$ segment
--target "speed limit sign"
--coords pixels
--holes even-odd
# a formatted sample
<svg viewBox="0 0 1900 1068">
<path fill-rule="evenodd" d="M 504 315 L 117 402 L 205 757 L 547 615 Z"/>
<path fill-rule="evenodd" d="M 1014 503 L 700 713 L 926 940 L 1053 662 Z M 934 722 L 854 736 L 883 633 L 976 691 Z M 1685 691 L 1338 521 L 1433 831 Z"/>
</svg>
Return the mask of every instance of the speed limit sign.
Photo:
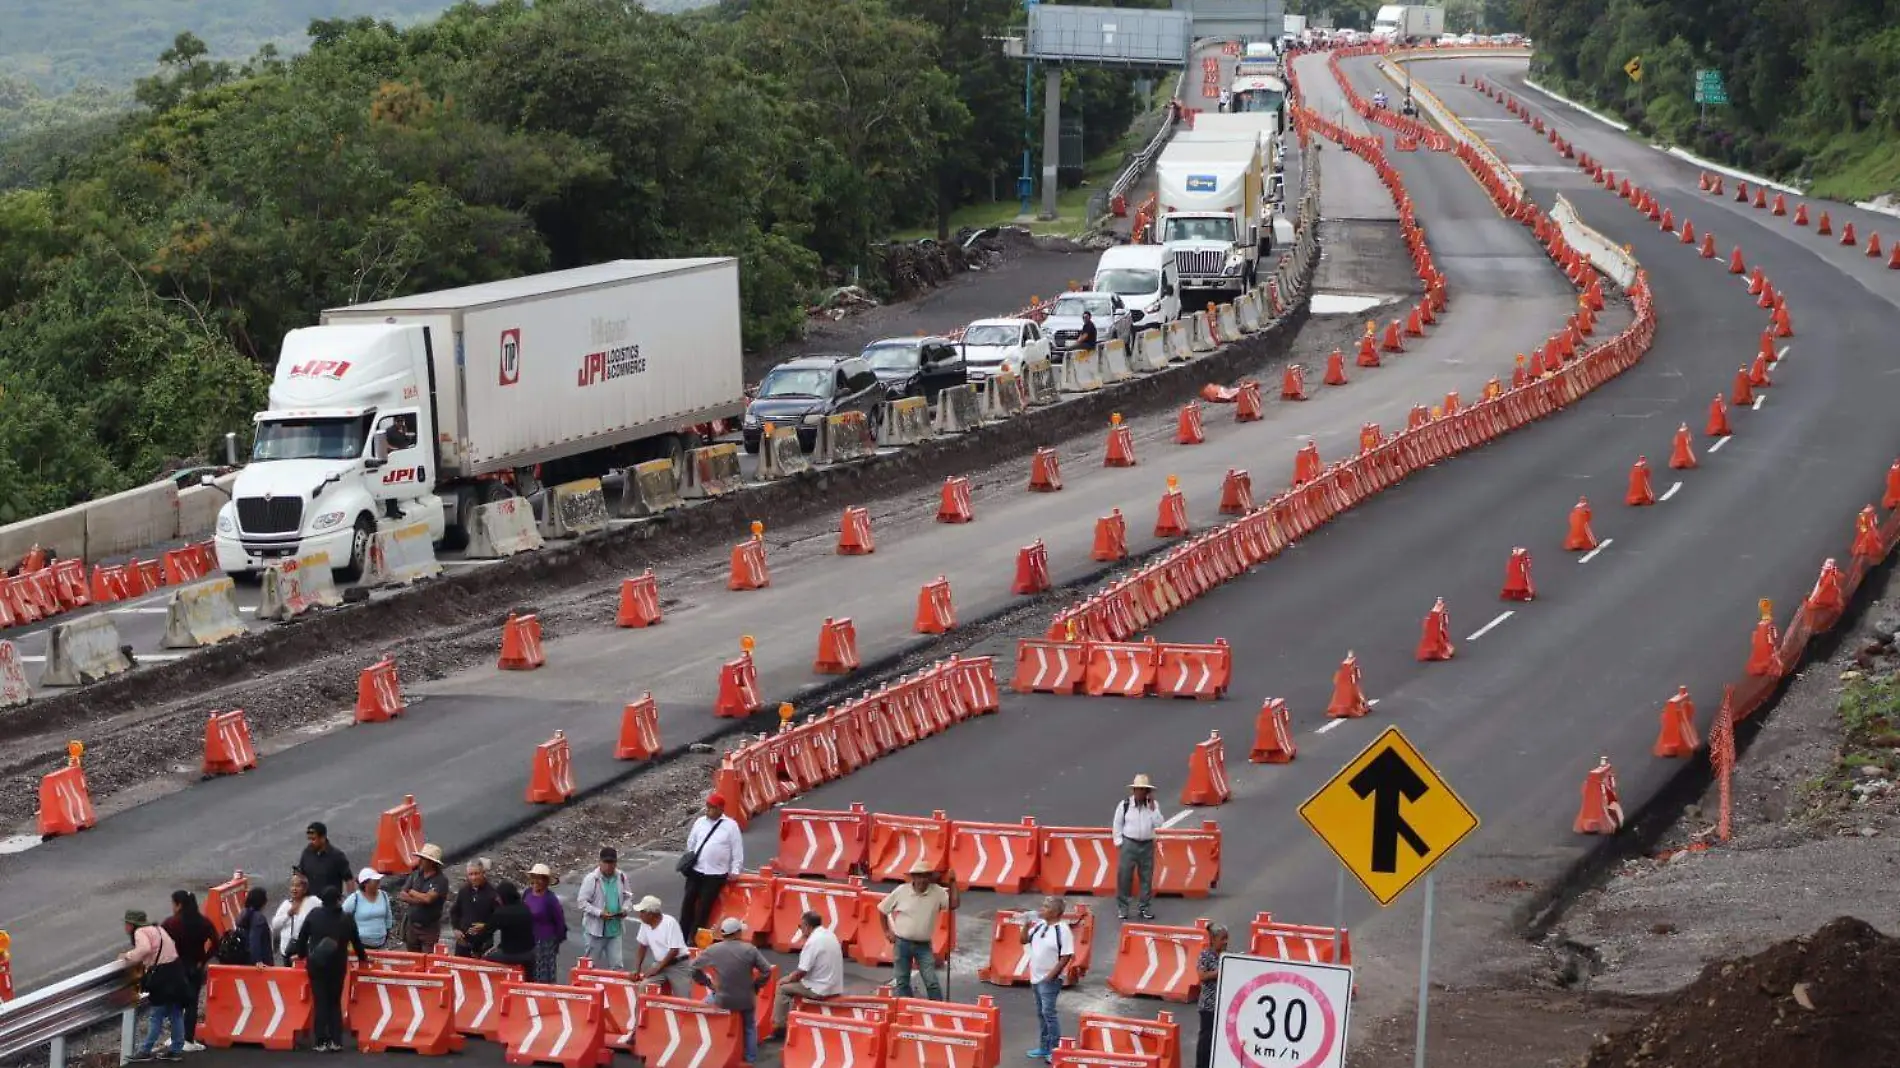
<svg viewBox="0 0 1900 1068">
<path fill-rule="evenodd" d="M 1215 1039 L 1210 1068 L 1344 1068 L 1354 969 L 1326 964 L 1300 963 L 1229 953 L 1220 959 L 1215 1016 Z"/>
</svg>

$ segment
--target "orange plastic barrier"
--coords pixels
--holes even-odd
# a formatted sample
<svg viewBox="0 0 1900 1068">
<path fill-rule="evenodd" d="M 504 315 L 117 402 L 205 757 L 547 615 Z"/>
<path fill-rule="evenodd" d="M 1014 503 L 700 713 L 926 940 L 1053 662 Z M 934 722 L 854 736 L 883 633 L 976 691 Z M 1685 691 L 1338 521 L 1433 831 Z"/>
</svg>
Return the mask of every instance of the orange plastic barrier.
<svg viewBox="0 0 1900 1068">
<path fill-rule="evenodd" d="M 1090 558 L 1097 562 L 1114 562 L 1123 559 L 1127 555 L 1126 538 L 1126 522 L 1118 508 L 1108 515 L 1099 517 L 1096 523 Z"/>
<path fill-rule="evenodd" d="M 530 780 L 526 793 L 526 800 L 530 803 L 559 804 L 568 801 L 575 792 L 570 746 L 563 731 L 557 730 L 552 739 L 537 746 L 532 762 Z"/>
<path fill-rule="evenodd" d="M 860 920 L 858 902 L 863 888 L 861 882 L 833 883 L 794 878 L 778 878 L 774 884 L 770 940 L 772 948 L 783 953 L 795 953 L 803 947 L 805 934 L 801 921 L 804 912 L 813 911 L 825 918 L 825 926 L 834 933 L 842 944 L 848 945 L 854 942 Z"/>
<path fill-rule="evenodd" d="M 915 623 L 915 632 L 923 634 L 943 634 L 955 628 L 956 620 L 951 591 L 947 578 L 941 575 L 936 579 L 926 583 L 919 590 Z"/>
<path fill-rule="evenodd" d="M 1255 739 L 1249 755 L 1250 763 L 1289 763 L 1297 756 L 1297 745 L 1290 726 L 1290 716 L 1284 698 L 1266 698 L 1256 719 Z"/>
<path fill-rule="evenodd" d="M 1244 515 L 1254 510 L 1250 474 L 1244 469 L 1234 469 L 1230 468 L 1224 478 L 1221 492 L 1219 510 L 1222 515 Z"/>
<path fill-rule="evenodd" d="M 424 1055 L 441 1055 L 461 1049 L 464 1040 L 454 1027 L 452 977 L 440 973 L 386 974 L 372 971 L 355 975 L 345 996 L 345 1020 L 362 1052 L 380 1053 L 392 1049 L 408 1049 Z"/>
<path fill-rule="evenodd" d="M 235 872 L 230 880 L 208 888 L 203 913 L 220 935 L 234 928 L 244 908 L 244 899 L 248 893 L 249 880 L 241 870 Z"/>
<path fill-rule="evenodd" d="M 882 1020 L 867 1020 L 794 1010 L 788 1017 L 782 1057 L 783 1068 L 878 1068 L 884 1061 L 887 1026 Z"/>
<path fill-rule="evenodd" d="M 1607 757 L 1602 757 L 1596 767 L 1588 772 L 1582 786 L 1580 808 L 1573 826 L 1574 833 L 1610 835 L 1616 834 L 1622 826 L 1624 815 L 1617 792 L 1613 770 Z"/>
<path fill-rule="evenodd" d="M 1137 462 L 1134 451 L 1131 429 L 1120 422 L 1120 417 L 1117 413 L 1111 417 L 1111 429 L 1108 435 L 1104 465 L 1108 467 L 1129 467 L 1136 466 Z"/>
<path fill-rule="evenodd" d="M 1190 401 L 1179 410 L 1177 421 L 1176 443 L 1184 445 L 1203 444 L 1205 440 L 1200 407 L 1198 403 Z"/>
<path fill-rule="evenodd" d="M 1149 639 L 1140 643 L 1090 642 L 1084 648 L 1085 665 L 1084 688 L 1089 695 L 1141 696 L 1153 691 L 1160 664 L 1158 644 Z"/>
<path fill-rule="evenodd" d="M 362 968 L 352 960 L 347 964 L 351 974 L 371 970 L 406 973 L 427 971 L 430 964 L 430 954 L 389 949 L 367 949 L 368 969 Z"/>
<path fill-rule="evenodd" d="M 743 873 L 729 878 L 723 886 L 707 925 L 715 930 L 725 918 L 735 917 L 745 924 L 748 935 L 756 941 L 770 937 L 775 871 L 771 865 L 765 865 L 756 873 Z M 695 932 L 684 932 L 690 942 Z"/>
<path fill-rule="evenodd" d="M 1039 539 L 1019 551 L 1014 579 L 1011 592 L 1018 595 L 1032 595 L 1048 591 L 1051 587 L 1047 549 L 1043 542 Z"/>
<path fill-rule="evenodd" d="M 940 809 L 925 817 L 874 813 L 870 817 L 868 867 L 873 880 L 900 881 L 907 879 L 911 867 L 921 861 L 935 871 L 944 871 L 947 866 L 951 823 Z"/>
<path fill-rule="evenodd" d="M 1695 709 L 1687 688 L 1679 686 L 1677 693 L 1666 701 L 1660 716 L 1659 734 L 1652 750 L 1653 755 L 1662 758 L 1683 759 L 1692 758 L 1700 743 L 1694 723 Z"/>
<path fill-rule="evenodd" d="M 1055 492 L 1063 489 L 1058 455 L 1053 448 L 1043 447 L 1037 449 L 1032 459 L 1032 466 L 1028 489 L 1035 492 Z"/>
<path fill-rule="evenodd" d="M 861 803 L 853 803 L 847 811 L 785 808 L 781 810 L 779 821 L 779 847 L 774 867 L 790 876 L 822 875 L 833 879 L 842 878 L 865 863 L 869 844 L 869 816 Z"/>
<path fill-rule="evenodd" d="M 1186 782 L 1181 793 L 1181 804 L 1186 805 L 1212 806 L 1226 803 L 1231 798 L 1222 739 L 1218 730 L 1213 730 L 1208 740 L 1196 744 L 1191 751 Z"/>
<path fill-rule="evenodd" d="M 988 1043 L 984 1036 L 937 1030 L 925 1027 L 892 1023 L 889 1028 L 887 1050 L 884 1068 L 984 1068 Z"/>
<path fill-rule="evenodd" d="M 848 617 L 838 618 L 826 617 L 821 625 L 817 652 L 813 668 L 814 672 L 824 674 L 848 674 L 860 665 L 854 622 Z"/>
<path fill-rule="evenodd" d="M 986 994 L 979 995 L 975 1004 L 964 1004 L 902 997 L 895 1000 L 891 1022 L 893 1027 L 919 1027 L 935 1031 L 979 1037 L 983 1043 L 976 1068 L 996 1068 L 1000 1058 L 1001 1023 L 999 1011 L 992 997 Z"/>
<path fill-rule="evenodd" d="M 1045 827 L 1041 831 L 1041 845 L 1036 887 L 1042 893 L 1064 895 L 1070 894 L 1101 895 L 1114 893 L 1118 851 L 1113 842 L 1112 832 L 1109 828 Z"/>
<path fill-rule="evenodd" d="M 821 1001 L 814 1001 L 798 998 L 793 1000 L 793 1011 L 828 1017 L 883 1022 L 891 1015 L 894 998 L 877 994 L 853 995 L 846 994 Z"/>
<path fill-rule="evenodd" d="M 1231 650 L 1223 638 L 1209 644 L 1159 643 L 1159 657 L 1154 692 L 1164 697 L 1188 697 L 1211 701 L 1225 694 L 1231 679 L 1232 669 Z"/>
<path fill-rule="evenodd" d="M 204 1013 L 196 1031 L 200 1041 L 214 1048 L 228 1048 L 234 1045 L 254 1045 L 285 1052 L 294 1048 L 296 1035 L 310 1028 L 312 1013 L 311 987 L 304 968 L 238 966 L 211 964 L 207 972 Z"/>
<path fill-rule="evenodd" d="M 1152 1057 L 1160 1068 L 1182 1068 L 1180 1029 L 1170 1012 L 1162 1011 L 1152 1020 L 1087 1013 L 1079 1014 L 1077 1027 L 1079 1047 L 1091 1052 Z"/>
<path fill-rule="evenodd" d="M 723 663 L 720 671 L 715 709 L 715 716 L 729 718 L 744 718 L 760 710 L 764 706 L 759 694 L 756 667 L 749 651 L 732 660 Z"/>
<path fill-rule="evenodd" d="M 756 534 L 751 538 L 738 544 L 731 551 L 728 585 L 729 590 L 751 590 L 765 588 L 771 583 L 762 536 Z"/>
<path fill-rule="evenodd" d="M 422 817 L 413 795 L 405 795 L 403 802 L 394 808 L 384 811 L 380 817 L 376 841 L 370 864 L 375 870 L 386 875 L 407 873 L 414 868 L 413 856 L 424 844 Z"/>
<path fill-rule="evenodd" d="M 940 503 L 936 518 L 941 523 L 959 524 L 973 521 L 973 509 L 970 494 L 970 485 L 967 477 L 953 476 L 946 479 L 940 491 Z"/>
<path fill-rule="evenodd" d="M 427 969 L 431 972 L 448 976 L 453 994 L 453 1026 L 458 1033 L 498 1040 L 500 1023 L 499 1012 L 501 996 L 506 984 L 520 981 L 520 967 L 473 958 L 433 955 L 428 958 Z"/>
<path fill-rule="evenodd" d="M 1038 692 L 1064 694 L 1075 694 L 1084 684 L 1088 673 L 1084 662 L 1090 648 L 1082 642 L 1036 639 L 1020 639 L 1018 645 L 1016 670 L 1011 687 L 1018 693 Z"/>
<path fill-rule="evenodd" d="M 1187 515 L 1184 495 L 1172 481 L 1172 475 L 1170 485 L 1159 500 L 1154 535 L 1158 538 L 1187 536 L 1191 531 Z"/>
<path fill-rule="evenodd" d="M 1036 919 L 1035 913 L 1026 910 L 998 909 L 993 920 L 988 963 L 978 969 L 978 980 L 1000 986 L 1025 985 L 1030 982 L 1028 947 L 1020 941 L 1023 925 Z M 1086 974 L 1091 960 L 1095 928 L 1093 911 L 1086 906 L 1074 906 L 1064 913 L 1063 920 L 1070 925 L 1076 951 L 1063 975 L 1064 986 L 1073 986 Z"/>
<path fill-rule="evenodd" d="M 507 1047 L 505 1057 L 509 1064 L 552 1063 L 571 1068 L 590 1068 L 607 1063 L 611 1054 L 605 1044 L 606 1028 L 603 994 L 598 988 L 523 983 L 510 985 L 503 990 L 497 1039 Z"/>
<path fill-rule="evenodd" d="M 201 774 L 207 778 L 218 775 L 239 774 L 257 766 L 257 755 L 244 713 L 240 708 L 227 712 L 211 712 L 207 722 Z"/>
<path fill-rule="evenodd" d="M 1199 829 L 1183 827 L 1163 828 L 1156 832 L 1155 893 L 1168 896 L 1205 897 L 1218 882 L 1220 877 L 1222 833 L 1219 824 L 1213 821 L 1204 821 Z"/>
<path fill-rule="evenodd" d="M 1154 997 L 1176 1002 L 1191 1002 L 1198 997 L 1200 982 L 1195 966 L 1199 954 L 1206 944 L 1205 921 L 1191 927 L 1126 922 L 1122 925 L 1113 969 L 1106 984 L 1111 991 L 1126 997 Z"/>
<path fill-rule="evenodd" d="M 536 614 L 518 615 L 511 612 L 504 626 L 501 651 L 497 666 L 500 670 L 533 670 L 545 665 L 546 661 L 541 642 L 541 628 Z"/>
<path fill-rule="evenodd" d="M 1038 860 L 1038 829 L 1034 818 L 1024 818 L 1020 824 L 954 821 L 950 830 L 949 865 L 959 887 L 988 889 L 1011 894 L 1022 893 L 1033 882 Z"/>
<path fill-rule="evenodd" d="M 726 1068 L 739 1062 L 743 1054 L 744 1034 L 738 1014 L 693 1000 L 654 995 L 642 999 L 634 1040 L 635 1054 L 644 1060 L 646 1068 Z"/>
<path fill-rule="evenodd" d="M 642 575 L 623 579 L 621 584 L 620 597 L 616 618 L 616 626 L 623 628 L 644 628 L 661 622 L 663 617 L 656 577 L 650 567 Z"/>
<path fill-rule="evenodd" d="M 83 771 L 74 758 L 68 766 L 42 776 L 39 793 L 38 833 L 44 838 L 78 833 L 97 824 L 97 818 Z"/>
<path fill-rule="evenodd" d="M 839 536 L 835 552 L 840 555 L 867 555 L 875 552 L 875 541 L 867 508 L 851 506 L 844 509 L 841 517 Z"/>
<path fill-rule="evenodd" d="M 662 748 L 656 702 L 650 690 L 634 701 L 627 704 L 623 710 L 620 731 L 615 753 L 616 759 L 648 759 L 658 754 Z"/>
<path fill-rule="evenodd" d="M 1345 929 L 1274 922 L 1268 913 L 1258 913 L 1249 926 L 1249 952 L 1256 955 L 1285 961 L 1350 965 L 1352 961 L 1350 931 Z M 1337 937 L 1338 953 L 1335 957 L 1335 933 Z"/>
<path fill-rule="evenodd" d="M 360 674 L 355 712 L 355 723 L 385 722 L 400 715 L 406 708 L 395 661 L 387 657 L 362 670 Z"/>
<path fill-rule="evenodd" d="M 1159 1068 L 1159 1060 L 1155 1057 L 1143 1054 L 1127 1054 L 1085 1050 L 1076 1045 L 1076 1039 L 1066 1037 L 1059 1040 L 1057 1048 L 1052 1051 L 1051 1068 Z"/>
<path fill-rule="evenodd" d="M 613 1049 L 634 1053 L 640 1005 L 649 989 L 664 990 L 651 982 L 637 979 L 627 972 L 594 968 L 585 956 L 569 971 L 568 986 L 600 990 L 603 1001 L 605 1044 Z"/>
<path fill-rule="evenodd" d="M 879 912 L 879 904 L 889 891 L 881 889 L 863 889 L 858 899 L 858 924 L 855 939 L 845 948 L 850 958 L 868 967 L 888 965 L 894 961 L 894 944 L 884 933 Z M 939 914 L 938 922 L 932 936 L 932 949 L 937 961 L 947 960 L 957 946 L 955 917 L 946 909 Z"/>
</svg>

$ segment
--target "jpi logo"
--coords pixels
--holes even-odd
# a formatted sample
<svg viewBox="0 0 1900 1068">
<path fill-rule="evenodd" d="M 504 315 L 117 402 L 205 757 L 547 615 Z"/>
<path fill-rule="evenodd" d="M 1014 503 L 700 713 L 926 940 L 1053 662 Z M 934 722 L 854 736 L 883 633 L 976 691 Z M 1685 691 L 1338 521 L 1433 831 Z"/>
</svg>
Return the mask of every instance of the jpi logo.
<svg viewBox="0 0 1900 1068">
<path fill-rule="evenodd" d="M 348 361 L 322 360 L 311 360 L 292 367 L 287 376 L 291 378 L 321 378 L 340 381 L 351 365 Z"/>
<path fill-rule="evenodd" d="M 521 333 L 519 328 L 503 330 L 500 338 L 499 359 L 499 386 L 507 386 L 515 384 L 519 381 L 521 353 Z"/>
</svg>

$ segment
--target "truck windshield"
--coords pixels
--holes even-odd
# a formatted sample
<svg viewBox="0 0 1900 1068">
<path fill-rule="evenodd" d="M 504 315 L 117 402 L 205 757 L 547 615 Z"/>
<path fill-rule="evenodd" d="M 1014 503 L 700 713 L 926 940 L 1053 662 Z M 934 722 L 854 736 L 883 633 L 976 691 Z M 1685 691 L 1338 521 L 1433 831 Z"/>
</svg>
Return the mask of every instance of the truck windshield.
<svg viewBox="0 0 1900 1068">
<path fill-rule="evenodd" d="M 1109 317 L 1113 315 L 1113 308 L 1108 298 L 1099 297 L 1061 297 L 1050 307 L 1049 316 L 1060 318 L 1080 318 L 1085 312 L 1098 317 Z"/>
<path fill-rule="evenodd" d="M 808 397 L 826 397 L 830 395 L 834 375 L 830 368 L 778 369 L 768 374 L 761 385 L 758 396 L 767 397 L 803 396 Z"/>
<path fill-rule="evenodd" d="M 1162 287 L 1160 271 L 1144 269 L 1109 269 L 1097 274 L 1094 284 L 1097 289 L 1121 295 L 1143 295 L 1156 292 Z"/>
<path fill-rule="evenodd" d="M 1230 104 L 1230 112 L 1279 112 L 1283 109 L 1284 99 L 1283 94 L 1267 90 L 1255 90 L 1235 94 Z"/>
<path fill-rule="evenodd" d="M 921 366 L 921 345 L 917 340 L 901 339 L 892 341 L 876 343 L 866 348 L 863 353 L 874 370 L 914 370 Z"/>
<path fill-rule="evenodd" d="M 1208 241 L 1232 243 L 1234 236 L 1232 221 L 1226 217 L 1209 217 L 1172 218 L 1166 221 L 1165 241 Z"/>
<path fill-rule="evenodd" d="M 369 425 L 369 416 L 352 417 L 289 419 L 258 423 L 252 457 L 253 461 L 316 460 L 348 460 L 360 457 L 364 451 Z"/>
<path fill-rule="evenodd" d="M 966 345 L 1003 347 L 1016 346 L 1021 340 L 1021 328 L 1012 324 L 988 324 L 969 327 L 966 331 L 963 340 Z"/>
</svg>

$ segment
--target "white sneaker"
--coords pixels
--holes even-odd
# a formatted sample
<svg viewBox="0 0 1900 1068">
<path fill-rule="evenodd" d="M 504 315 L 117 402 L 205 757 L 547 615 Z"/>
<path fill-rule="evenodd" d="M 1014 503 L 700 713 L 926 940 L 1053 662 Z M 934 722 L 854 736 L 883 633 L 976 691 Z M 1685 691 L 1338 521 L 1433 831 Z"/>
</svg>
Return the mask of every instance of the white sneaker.
<svg viewBox="0 0 1900 1068">
<path fill-rule="evenodd" d="M 182 1050 L 185 1052 L 202 1052 L 207 1048 L 202 1044 L 188 1041 L 182 1044 Z"/>
</svg>

